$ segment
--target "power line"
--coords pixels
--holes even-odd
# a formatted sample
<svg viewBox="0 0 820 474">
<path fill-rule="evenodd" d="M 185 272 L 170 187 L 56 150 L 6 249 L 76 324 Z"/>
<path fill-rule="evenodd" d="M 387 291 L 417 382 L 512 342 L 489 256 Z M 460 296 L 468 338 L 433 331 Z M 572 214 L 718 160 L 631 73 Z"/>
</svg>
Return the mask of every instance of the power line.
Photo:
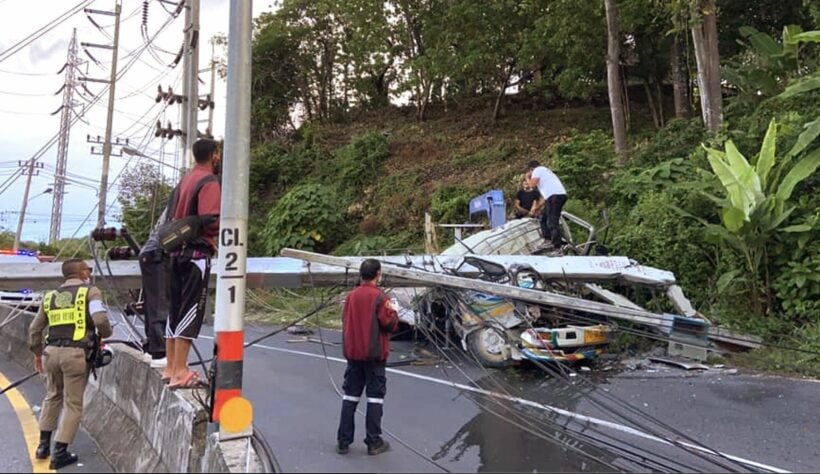
<svg viewBox="0 0 820 474">
<path fill-rule="evenodd" d="M 25 76 L 53 76 L 57 74 L 55 73 L 49 73 L 29 72 L 13 71 L 5 70 L 1 70 L 0 68 L 0 73 L 7 74 Z"/>
<path fill-rule="evenodd" d="M 95 0 L 84 0 L 79 3 L 59 16 L 14 45 L 0 53 L 0 62 L 4 61 L 23 49 L 31 43 L 61 24 L 69 18 L 80 11 L 87 6 L 91 4 Z"/>
<path fill-rule="evenodd" d="M 0 94 L 7 95 L 17 96 L 32 97 L 53 97 L 54 95 L 55 94 L 37 93 L 12 92 L 8 91 L 0 91 Z"/>
<path fill-rule="evenodd" d="M 32 159 L 37 161 L 58 141 L 59 133 L 57 133 L 33 155 Z M 108 86 L 106 86 L 101 93 L 94 98 L 83 112 L 74 116 L 71 122 L 72 126 L 89 110 L 97 103 L 101 100 L 102 95 L 107 91 Z M 10 186 L 23 174 L 18 169 L 18 172 L 8 178 L 2 183 L 0 183 L 0 196 L 11 187 Z M 139 53 L 131 59 L 117 74 L 117 80 L 120 80 L 130 69 L 136 62 L 139 57 Z M 165 28 L 171 24 L 174 18 L 172 16 L 163 24 L 151 38 L 152 42 Z M 147 47 L 144 44 L 142 51 Z"/>
</svg>

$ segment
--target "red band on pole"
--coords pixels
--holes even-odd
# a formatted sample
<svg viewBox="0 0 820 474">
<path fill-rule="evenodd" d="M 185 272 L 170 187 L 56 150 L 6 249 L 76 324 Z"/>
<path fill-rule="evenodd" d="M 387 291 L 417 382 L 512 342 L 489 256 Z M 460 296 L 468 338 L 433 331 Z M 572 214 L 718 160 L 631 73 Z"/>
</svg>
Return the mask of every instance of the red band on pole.
<svg viewBox="0 0 820 474">
<path fill-rule="evenodd" d="M 241 361 L 243 358 L 244 331 L 231 331 L 229 332 L 217 332 L 217 344 L 218 350 L 217 359 L 223 361 Z"/>
<path fill-rule="evenodd" d="M 215 394 L 215 400 L 213 422 L 219 422 L 219 416 L 222 408 L 225 403 L 229 400 L 233 398 L 241 396 L 241 389 L 218 389 L 217 387 Z"/>
</svg>

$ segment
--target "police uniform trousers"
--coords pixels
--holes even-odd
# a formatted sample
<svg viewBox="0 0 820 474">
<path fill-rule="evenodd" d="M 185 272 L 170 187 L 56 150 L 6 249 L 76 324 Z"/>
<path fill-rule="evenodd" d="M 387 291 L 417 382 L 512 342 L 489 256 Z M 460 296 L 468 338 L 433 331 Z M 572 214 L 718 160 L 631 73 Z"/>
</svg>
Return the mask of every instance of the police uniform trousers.
<svg viewBox="0 0 820 474">
<path fill-rule="evenodd" d="M 83 407 L 83 398 L 89 375 L 89 370 L 85 352 L 82 348 L 68 347 L 46 346 L 43 352 L 43 364 L 47 379 L 47 392 L 43 404 L 39 424 L 40 431 L 53 431 L 57 429 L 59 417 L 62 411 L 62 419 L 54 439 L 57 442 L 71 444 L 80 425 Z"/>
</svg>

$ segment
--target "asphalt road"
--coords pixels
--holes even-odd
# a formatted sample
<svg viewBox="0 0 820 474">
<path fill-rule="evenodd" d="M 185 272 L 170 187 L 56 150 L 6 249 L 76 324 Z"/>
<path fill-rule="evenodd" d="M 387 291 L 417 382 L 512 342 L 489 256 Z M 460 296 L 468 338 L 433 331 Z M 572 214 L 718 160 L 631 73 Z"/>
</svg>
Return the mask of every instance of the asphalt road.
<svg viewBox="0 0 820 474">
<path fill-rule="evenodd" d="M 11 472 L 30 473 L 33 469 L 32 463 L 24 437 L 24 431 L 9 399 L 6 395 L 0 395 L 0 424 L 3 428 L 0 432 L 0 464 L 0 472 Z M 84 431 L 80 430 L 69 450 L 79 455 L 79 462 L 58 471 L 62 473 L 107 473 L 114 472 L 104 459 L 97 453 L 97 449 L 91 439 Z M 35 418 L 39 416 L 39 409 L 45 394 L 45 387 L 44 382 L 41 378 L 37 377 L 17 387 Z M 8 380 L 13 381 L 23 378 L 28 374 L 27 370 L 4 356 L 0 354 L 0 371 Z M 39 435 L 37 428 L 33 426 L 33 430 Z"/>
<path fill-rule="evenodd" d="M 333 385 L 341 386 L 344 365 L 338 332 L 324 331 L 326 358 L 319 343 L 291 342 L 299 337 L 281 333 L 245 351 L 244 395 L 254 403 L 254 426 L 264 434 L 285 472 L 456 472 L 701 471 L 820 472 L 820 416 L 816 408 L 820 384 L 814 381 L 738 374 L 723 369 L 692 373 L 659 365 L 639 371 L 580 371 L 566 378 L 553 377 L 532 366 L 506 371 L 485 370 L 463 359 L 458 348 L 443 353 L 452 360 L 429 366 L 403 366 L 389 369 L 383 428 L 393 450 L 377 457 L 366 456 L 362 415 L 357 416 L 357 440 L 346 457 L 333 452 L 341 403 Z M 0 422 L 11 427 L 0 438 L 6 446 L 17 446 L 0 454 L 0 469 L 28 471 L 23 444 L 9 408 L 0 401 Z M 84 461 L 92 460 L 90 471 L 109 471 L 84 435 L 75 446 Z M 39 404 L 43 390 L 41 382 L 28 382 L 22 390 L 32 405 Z M 414 347 L 410 342 L 394 342 L 391 362 L 406 360 Z M 197 344 L 205 358 L 212 354 L 212 328 L 205 326 Z M 3 361 L 0 368 L 11 380 L 26 374 Z M 246 341 L 266 333 L 271 327 L 246 327 Z"/>
<path fill-rule="evenodd" d="M 368 457 L 363 442 L 354 443 L 350 455 L 340 456 L 333 451 L 340 404 L 332 383 L 340 385 L 344 368 L 339 346 L 326 347 L 329 360 L 325 361 L 320 344 L 306 342 L 288 343 L 296 337 L 284 333 L 246 350 L 244 391 L 255 407 L 255 423 L 269 441 L 286 472 L 443 472 L 544 472 L 579 471 L 668 469 L 705 471 L 773 469 L 816 472 L 820 467 L 820 418 L 816 406 L 820 386 L 817 382 L 734 374 L 720 369 L 697 374 L 671 369 L 625 372 L 579 372 L 565 381 L 546 376 L 534 367 L 507 371 L 485 371 L 461 360 L 424 367 L 406 366 L 389 371 L 383 427 L 401 440 L 387 436 L 394 449 L 382 456 Z M 693 447 L 672 446 L 648 435 L 665 425 L 664 438 L 719 451 L 720 455 L 693 454 Z M 199 342 L 203 354 L 211 354 L 210 328 L 205 328 Z M 410 353 L 410 343 L 394 343 L 394 360 Z M 325 342 L 340 343 L 340 333 L 324 331 Z M 246 340 L 261 334 L 268 328 L 246 328 Z M 477 387 L 513 398 L 502 399 L 477 392 Z M 362 416 L 357 421 L 357 440 L 364 440 Z M 545 405 L 567 411 L 558 413 L 547 409 Z"/>
</svg>

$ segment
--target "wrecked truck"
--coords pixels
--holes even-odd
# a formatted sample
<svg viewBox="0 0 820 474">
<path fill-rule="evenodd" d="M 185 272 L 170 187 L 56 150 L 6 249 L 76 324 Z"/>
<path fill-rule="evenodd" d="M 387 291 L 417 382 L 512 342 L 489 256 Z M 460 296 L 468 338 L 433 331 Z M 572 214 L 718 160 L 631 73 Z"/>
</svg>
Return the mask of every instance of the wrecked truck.
<svg viewBox="0 0 820 474">
<path fill-rule="evenodd" d="M 445 345 L 454 340 L 486 367 L 499 368 L 515 365 L 524 360 L 571 363 L 595 358 L 604 352 L 617 330 L 616 318 L 637 322 L 661 333 L 669 334 L 676 319 L 700 321 L 700 317 L 675 283 L 675 276 L 670 272 L 641 265 L 627 257 L 594 255 L 598 248 L 594 227 L 576 216 L 563 212 L 562 232 L 568 245 L 558 252 L 541 238 L 538 221 L 530 218 L 513 220 L 493 229 L 481 231 L 456 243 L 441 253 L 439 258 L 452 262 L 451 257 L 462 256 L 453 267 L 442 269 L 445 274 L 528 289 L 543 291 L 545 295 L 565 295 L 574 297 L 569 305 L 535 304 L 507 296 L 442 285 L 427 289 L 397 288 L 392 291 L 402 320 Z M 644 287 L 664 292 L 678 314 L 649 312 L 621 294 L 605 287 L 608 283 Z M 607 303 L 612 311 L 589 310 L 580 299 Z M 584 241 L 574 240 L 570 225 L 585 231 Z"/>
</svg>

